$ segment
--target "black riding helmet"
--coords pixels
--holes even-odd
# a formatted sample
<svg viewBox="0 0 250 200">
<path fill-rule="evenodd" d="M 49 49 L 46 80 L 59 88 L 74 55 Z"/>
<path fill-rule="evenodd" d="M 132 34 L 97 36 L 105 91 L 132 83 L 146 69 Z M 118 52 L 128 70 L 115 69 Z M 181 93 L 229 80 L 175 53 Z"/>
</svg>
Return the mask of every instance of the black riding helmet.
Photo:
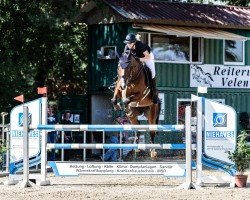
<svg viewBox="0 0 250 200">
<path fill-rule="evenodd" d="M 133 33 L 129 33 L 129 35 L 128 33 L 124 41 L 125 44 L 129 44 L 135 42 L 136 41 L 136 37 Z"/>
</svg>

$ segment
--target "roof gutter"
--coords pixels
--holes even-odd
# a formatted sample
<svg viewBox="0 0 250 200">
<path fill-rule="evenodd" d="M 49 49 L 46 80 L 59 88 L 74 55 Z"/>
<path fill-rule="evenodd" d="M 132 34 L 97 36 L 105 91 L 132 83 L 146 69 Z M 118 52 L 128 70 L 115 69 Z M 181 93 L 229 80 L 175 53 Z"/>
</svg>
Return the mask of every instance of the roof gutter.
<svg viewBox="0 0 250 200">
<path fill-rule="evenodd" d="M 151 19 L 147 20 L 137 19 L 130 19 L 132 20 L 128 20 L 128 21 L 133 23 L 133 26 L 137 26 L 139 24 L 153 24 L 170 25 L 177 25 L 186 26 L 199 27 L 208 28 L 233 29 L 239 29 L 250 30 L 250 26 L 244 26 L 226 25 L 219 25 L 199 23 L 196 22 L 196 23 L 188 21 L 169 20 L 165 19 Z"/>
</svg>

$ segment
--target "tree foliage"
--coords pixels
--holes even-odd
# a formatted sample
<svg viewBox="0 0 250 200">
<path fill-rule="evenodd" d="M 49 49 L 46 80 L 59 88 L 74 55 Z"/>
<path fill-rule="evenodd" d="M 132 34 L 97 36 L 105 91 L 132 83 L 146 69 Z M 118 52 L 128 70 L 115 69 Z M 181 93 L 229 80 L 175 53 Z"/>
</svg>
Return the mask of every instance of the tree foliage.
<svg viewBox="0 0 250 200">
<path fill-rule="evenodd" d="M 250 5 L 250 1 L 248 0 L 229 0 L 228 3 L 228 5 L 243 6 L 249 6 Z"/>
<path fill-rule="evenodd" d="M 248 6 L 250 5 L 250 1 L 248 0 L 188 0 L 188 2 L 202 3 L 206 3 L 213 4 L 220 3 L 220 2 L 227 5 L 240 6 Z"/>
<path fill-rule="evenodd" d="M 0 111 L 8 111 L 17 103 L 12 99 L 21 93 L 25 95 L 26 100 L 30 100 L 36 98 L 37 87 L 48 86 L 48 96 L 50 100 L 55 100 L 60 94 L 84 94 L 86 86 L 86 75 L 87 47 L 86 43 L 87 33 L 87 28 L 85 24 L 75 22 L 76 17 L 80 14 L 80 10 L 83 0 L 11 0 L 0 1 L 0 70 L 0 96 Z"/>
</svg>

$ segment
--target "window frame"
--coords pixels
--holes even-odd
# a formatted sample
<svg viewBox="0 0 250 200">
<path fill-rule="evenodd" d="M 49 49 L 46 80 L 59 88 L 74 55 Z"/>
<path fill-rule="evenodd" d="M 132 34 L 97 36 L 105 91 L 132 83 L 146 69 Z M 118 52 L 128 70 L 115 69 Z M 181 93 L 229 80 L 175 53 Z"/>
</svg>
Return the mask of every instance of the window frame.
<svg viewBox="0 0 250 200">
<path fill-rule="evenodd" d="M 107 45 L 105 46 L 101 46 L 100 50 L 97 50 L 97 58 L 100 59 L 116 59 L 117 46 L 113 45 Z M 111 56 L 108 54 L 106 54 L 108 50 L 110 50 L 114 51 L 115 55 Z"/>
<path fill-rule="evenodd" d="M 229 62 L 225 61 L 225 41 L 227 40 L 223 40 L 223 64 L 226 65 L 245 65 L 245 41 L 241 40 L 230 40 L 233 41 L 241 41 L 243 43 L 242 48 L 243 48 L 242 51 L 242 55 L 243 53 L 242 58 L 242 62 Z"/>
<path fill-rule="evenodd" d="M 183 62 L 185 61 L 174 61 L 160 60 L 156 60 L 155 58 L 155 63 L 170 63 L 187 64 L 200 64 L 204 63 L 204 38 L 200 37 L 196 37 L 194 38 L 198 38 L 199 44 L 199 57 L 200 61 L 193 62 L 192 59 L 193 58 L 192 54 L 193 50 L 192 43 L 193 36 L 182 36 L 189 38 L 189 51 L 190 57 L 189 61 Z M 151 41 L 151 35 L 164 35 L 168 36 L 168 34 L 161 33 L 147 32 L 140 32 L 142 31 L 138 32 L 139 36 L 141 34 L 147 34 L 148 41 L 147 42 L 150 47 L 152 46 Z M 177 37 L 179 36 L 177 35 L 172 35 Z"/>
</svg>

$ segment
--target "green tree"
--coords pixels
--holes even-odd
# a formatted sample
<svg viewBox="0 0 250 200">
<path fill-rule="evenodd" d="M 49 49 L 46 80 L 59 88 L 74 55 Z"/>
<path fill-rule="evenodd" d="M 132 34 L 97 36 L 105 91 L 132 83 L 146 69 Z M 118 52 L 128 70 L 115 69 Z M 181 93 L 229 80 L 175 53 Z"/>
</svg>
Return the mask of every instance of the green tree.
<svg viewBox="0 0 250 200">
<path fill-rule="evenodd" d="M 250 6 L 250 1 L 248 0 L 229 0 L 228 3 L 228 5 L 243 6 Z"/>
<path fill-rule="evenodd" d="M 212 4 L 216 3 L 221 2 L 227 5 L 242 6 L 250 6 L 250 1 L 248 0 L 189 0 L 196 3 L 207 3 Z"/>
<path fill-rule="evenodd" d="M 87 36 L 87 27 L 84 23 L 79 23 L 75 20 L 80 13 L 81 6 L 84 0 L 24 0 L 0 1 L 0 81 L 0 111 L 8 111 L 17 103 L 12 99 L 19 94 L 24 94 L 26 99 L 30 100 L 35 98 L 37 87 L 48 86 L 48 96 L 50 100 L 55 100 L 60 94 L 84 94 L 86 86 L 86 72 L 87 50 L 86 40 Z"/>
</svg>

